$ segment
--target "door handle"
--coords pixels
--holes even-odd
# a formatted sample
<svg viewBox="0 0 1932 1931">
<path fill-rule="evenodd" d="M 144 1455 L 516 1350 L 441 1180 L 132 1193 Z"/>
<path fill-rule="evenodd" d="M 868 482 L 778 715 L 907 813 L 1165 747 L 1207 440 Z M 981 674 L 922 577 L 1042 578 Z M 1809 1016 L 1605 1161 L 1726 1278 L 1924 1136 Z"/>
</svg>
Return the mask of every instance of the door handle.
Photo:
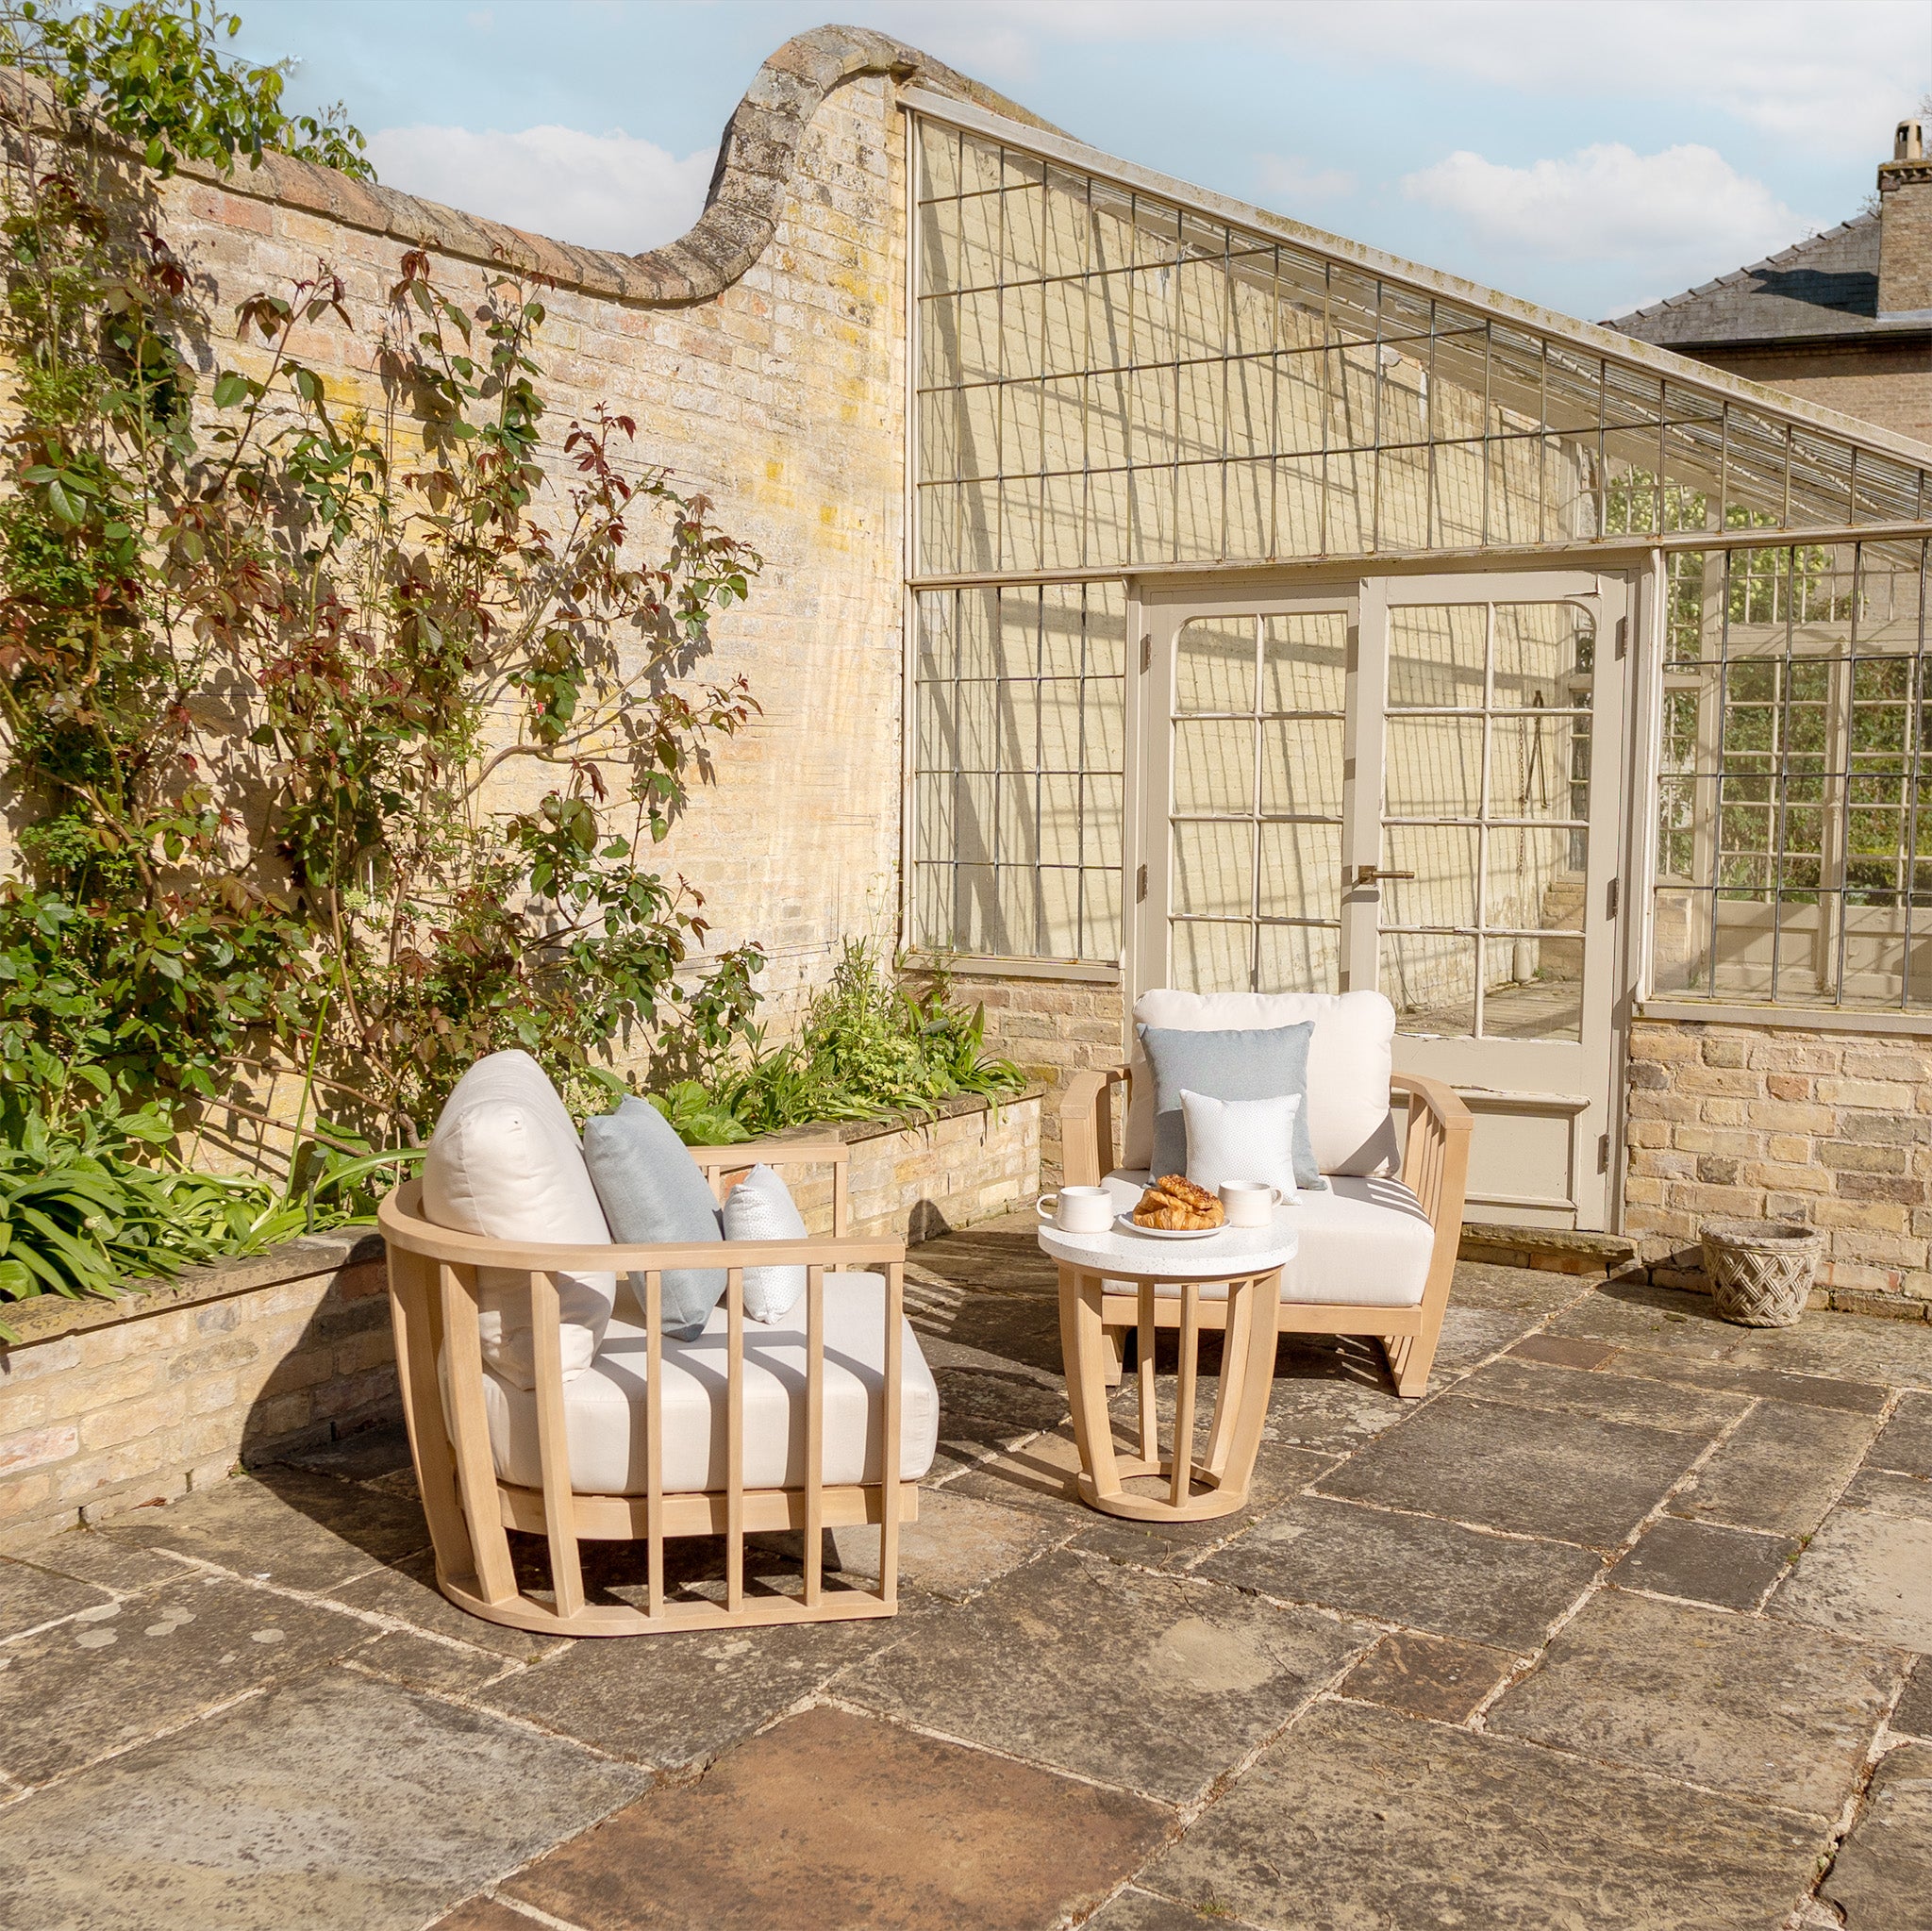
<svg viewBox="0 0 1932 1931">
<path fill-rule="evenodd" d="M 1416 874 L 1413 871 L 1384 871 L 1372 864 L 1357 866 L 1353 884 L 1357 887 L 1371 885 L 1383 881 L 1415 880 Z"/>
</svg>

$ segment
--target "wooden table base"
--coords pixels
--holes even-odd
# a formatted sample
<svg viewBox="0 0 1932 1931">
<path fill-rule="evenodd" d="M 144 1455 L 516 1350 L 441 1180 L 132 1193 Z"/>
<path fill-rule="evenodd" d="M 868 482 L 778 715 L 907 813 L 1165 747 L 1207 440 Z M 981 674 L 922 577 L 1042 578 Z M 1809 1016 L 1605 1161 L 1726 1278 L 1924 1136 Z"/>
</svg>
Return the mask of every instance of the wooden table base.
<svg viewBox="0 0 1932 1931">
<path fill-rule="evenodd" d="M 1195 1457 L 1201 1282 L 1165 1283 L 1156 1274 L 1134 1280 L 1138 1302 L 1139 1454 L 1130 1457 L 1116 1453 L 1108 1397 L 1108 1349 L 1102 1321 L 1103 1278 L 1060 1262 L 1058 1272 L 1063 1364 L 1081 1468 L 1078 1493 L 1093 1508 L 1123 1518 L 1145 1521 L 1199 1521 L 1230 1514 L 1245 1504 L 1272 1386 L 1279 1308 L 1280 1269 L 1230 1279 L 1221 1373 L 1204 1456 Z M 1174 1440 L 1165 1456 L 1159 1449 L 1156 1407 L 1155 1338 L 1159 1327 L 1178 1327 L 1180 1345 Z M 1166 1498 L 1127 1493 L 1122 1483 L 1142 1477 L 1164 1477 L 1170 1486 Z M 1158 1281 L 1173 1290 L 1157 1295 Z"/>
</svg>

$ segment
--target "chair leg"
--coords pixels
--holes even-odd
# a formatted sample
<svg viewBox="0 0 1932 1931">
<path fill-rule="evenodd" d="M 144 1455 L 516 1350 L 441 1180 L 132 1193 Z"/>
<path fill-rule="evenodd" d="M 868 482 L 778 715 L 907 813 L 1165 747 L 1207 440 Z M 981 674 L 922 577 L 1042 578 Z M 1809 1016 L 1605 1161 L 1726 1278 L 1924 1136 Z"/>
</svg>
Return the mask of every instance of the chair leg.
<svg viewBox="0 0 1932 1931">
<path fill-rule="evenodd" d="M 1440 1335 L 1441 1313 L 1438 1309 L 1432 1320 L 1425 1315 L 1423 1331 L 1396 1340 L 1384 1340 L 1398 1396 L 1410 1399 L 1421 1398 L 1425 1392 Z"/>
</svg>

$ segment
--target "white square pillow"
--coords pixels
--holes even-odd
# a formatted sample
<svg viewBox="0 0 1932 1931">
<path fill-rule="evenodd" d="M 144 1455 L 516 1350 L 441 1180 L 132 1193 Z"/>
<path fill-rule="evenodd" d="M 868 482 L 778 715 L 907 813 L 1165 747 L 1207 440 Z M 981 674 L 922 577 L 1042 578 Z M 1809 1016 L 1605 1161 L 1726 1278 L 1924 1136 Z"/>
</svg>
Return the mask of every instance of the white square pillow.
<svg viewBox="0 0 1932 1931">
<path fill-rule="evenodd" d="M 808 1230 L 780 1174 L 760 1162 L 727 1195 L 721 1210 L 725 1242 L 804 1240 Z M 743 1273 L 743 1306 L 747 1317 L 768 1324 L 780 1322 L 806 1292 L 808 1269 L 803 1264 L 747 1267 Z"/>
<path fill-rule="evenodd" d="M 1273 1186 L 1286 1203 L 1299 1197 L 1293 1161 L 1293 1126 L 1302 1101 L 1299 1094 L 1246 1101 L 1225 1101 L 1182 1089 L 1180 1097 L 1187 1140 L 1187 1178 L 1212 1193 L 1228 1184 Z"/>
<path fill-rule="evenodd" d="M 1312 1021 L 1314 1029 L 1308 1047 L 1307 1127 L 1320 1172 L 1360 1176 L 1393 1174 L 1401 1161 L 1390 1104 L 1395 1011 L 1386 996 L 1373 990 L 1335 994 L 1194 993 L 1158 989 L 1142 994 L 1134 1007 L 1135 1024 L 1183 1030 L 1273 1029 Z M 1146 1168 L 1153 1151 L 1154 1085 L 1136 1032 L 1132 1056 L 1133 1082 L 1125 1129 L 1124 1168 Z"/>
<path fill-rule="evenodd" d="M 583 1158 L 578 1135 L 554 1086 L 528 1053 L 515 1049 L 488 1056 L 466 1072 L 445 1102 L 424 1162 L 424 1214 L 433 1224 L 496 1239 L 562 1244 L 609 1245 L 609 1230 Z M 527 1274 L 511 1270 L 479 1269 L 480 1327 L 483 1357 L 491 1369 L 524 1390 L 535 1387 Z M 585 1372 L 601 1342 L 615 1302 L 614 1272 L 558 1273 L 562 1373 L 566 1380 Z"/>
</svg>

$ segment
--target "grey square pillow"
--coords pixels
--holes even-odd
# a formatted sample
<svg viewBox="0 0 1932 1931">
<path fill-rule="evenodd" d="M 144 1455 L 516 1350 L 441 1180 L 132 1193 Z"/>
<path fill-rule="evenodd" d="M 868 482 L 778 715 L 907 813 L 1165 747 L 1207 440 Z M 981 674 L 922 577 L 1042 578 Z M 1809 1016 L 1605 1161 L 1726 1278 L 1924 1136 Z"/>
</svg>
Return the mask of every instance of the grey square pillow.
<svg viewBox="0 0 1932 1931">
<path fill-rule="evenodd" d="M 1138 1028 L 1153 1075 L 1155 1111 L 1152 1170 L 1155 1175 L 1186 1173 L 1188 1149 L 1181 1096 L 1182 1090 L 1224 1101 L 1248 1101 L 1299 1095 L 1303 1103 L 1296 1110 L 1292 1133 L 1292 1161 L 1297 1187 L 1320 1190 L 1326 1187 L 1315 1160 L 1307 1124 L 1307 1057 L 1314 1027 L 1312 1022 L 1274 1028 L 1197 1031 L 1142 1025 Z"/>
<path fill-rule="evenodd" d="M 582 1133 L 583 1156 L 615 1243 L 690 1243 L 723 1241 L 720 1213 L 709 1184 L 669 1122 L 646 1099 L 626 1098 L 613 1113 L 587 1120 Z M 720 1269 L 675 1269 L 663 1272 L 660 1302 L 665 1335 L 683 1340 L 695 1340 L 724 1291 L 727 1271 Z M 643 1309 L 645 1282 L 641 1273 L 629 1276 L 640 1310 Z"/>
</svg>

